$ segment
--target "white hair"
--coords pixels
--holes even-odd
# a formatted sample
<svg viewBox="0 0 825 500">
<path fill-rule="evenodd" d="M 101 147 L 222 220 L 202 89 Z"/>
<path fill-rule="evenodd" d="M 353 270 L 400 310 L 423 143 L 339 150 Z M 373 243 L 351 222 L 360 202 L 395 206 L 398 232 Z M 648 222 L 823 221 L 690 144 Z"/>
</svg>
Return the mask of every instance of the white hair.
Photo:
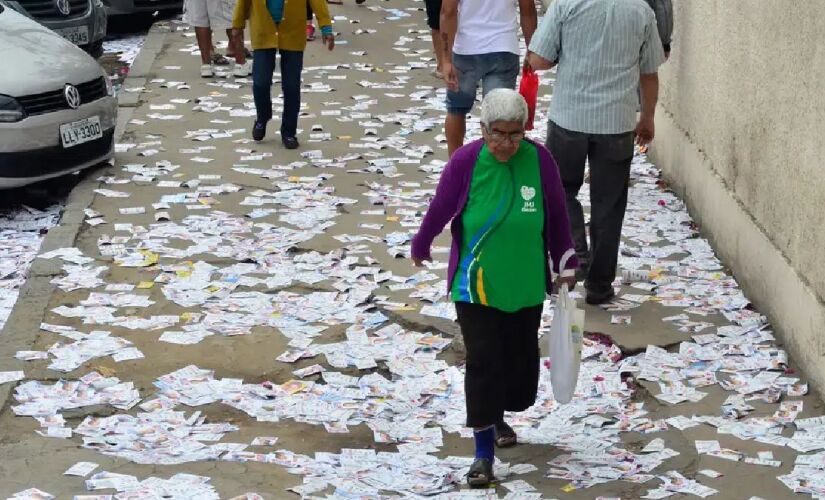
<svg viewBox="0 0 825 500">
<path fill-rule="evenodd" d="M 481 107 L 480 121 L 488 130 L 492 123 L 499 121 L 508 121 L 519 122 L 524 126 L 528 118 L 528 107 L 526 101 L 519 93 L 514 90 L 506 88 L 499 88 L 491 91 L 484 97 Z"/>
</svg>

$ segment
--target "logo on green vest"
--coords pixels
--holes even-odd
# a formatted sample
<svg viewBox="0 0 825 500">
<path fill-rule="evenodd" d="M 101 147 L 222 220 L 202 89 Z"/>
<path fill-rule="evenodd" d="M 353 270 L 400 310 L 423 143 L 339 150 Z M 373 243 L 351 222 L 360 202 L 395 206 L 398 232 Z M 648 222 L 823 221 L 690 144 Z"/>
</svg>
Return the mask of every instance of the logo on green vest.
<svg viewBox="0 0 825 500">
<path fill-rule="evenodd" d="M 522 197 L 524 201 L 522 212 L 527 213 L 532 213 L 536 212 L 535 201 L 533 201 L 536 195 L 536 190 L 534 187 L 526 186 L 522 186 L 520 192 Z"/>
</svg>

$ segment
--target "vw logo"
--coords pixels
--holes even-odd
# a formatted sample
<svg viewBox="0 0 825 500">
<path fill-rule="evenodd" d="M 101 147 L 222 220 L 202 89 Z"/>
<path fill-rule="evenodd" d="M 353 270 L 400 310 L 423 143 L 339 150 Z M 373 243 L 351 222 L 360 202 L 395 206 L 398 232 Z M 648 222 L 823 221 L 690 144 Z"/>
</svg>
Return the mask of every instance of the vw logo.
<svg viewBox="0 0 825 500">
<path fill-rule="evenodd" d="M 81 97 L 78 89 L 74 85 L 67 84 L 64 89 L 64 94 L 66 101 L 70 108 L 75 109 L 79 107 L 81 103 Z"/>
<path fill-rule="evenodd" d="M 55 0 L 55 6 L 61 15 L 67 16 L 71 14 L 71 6 L 68 0 Z"/>
</svg>

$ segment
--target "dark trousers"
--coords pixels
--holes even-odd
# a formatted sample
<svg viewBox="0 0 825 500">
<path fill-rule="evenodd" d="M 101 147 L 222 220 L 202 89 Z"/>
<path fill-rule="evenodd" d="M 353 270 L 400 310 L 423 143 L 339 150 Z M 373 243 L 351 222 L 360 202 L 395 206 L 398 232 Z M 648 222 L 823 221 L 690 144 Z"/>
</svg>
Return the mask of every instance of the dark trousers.
<svg viewBox="0 0 825 500">
<path fill-rule="evenodd" d="M 549 121 L 547 145 L 559 167 L 561 178 L 566 194 L 566 202 L 573 236 L 579 261 L 586 274 L 585 284 L 588 291 L 596 295 L 606 295 L 612 292 L 612 283 L 616 276 L 616 272 L 622 225 L 627 203 L 630 167 L 634 150 L 634 132 L 619 134 L 592 134 L 576 132 L 565 129 Z M 586 237 L 583 210 L 577 196 L 583 183 L 586 159 L 590 165 L 590 192 L 591 208 L 590 231 L 590 248 Z"/>
<path fill-rule="evenodd" d="M 281 84 L 283 96 L 284 107 L 281 126 L 281 137 L 295 137 L 297 133 L 298 116 L 300 109 L 300 97 L 301 75 L 303 67 L 303 52 L 280 50 L 281 61 Z M 278 49 L 255 49 L 253 53 L 253 92 L 258 121 L 264 123 L 272 119 L 272 113 L 271 90 Z"/>
<path fill-rule="evenodd" d="M 537 394 L 540 358 L 538 337 L 543 305 L 527 308 L 511 313 L 476 304 L 457 302 L 455 306 L 466 350 L 465 392 L 466 396 L 467 426 L 476 428 L 489 426 L 501 422 L 505 411 L 523 411 L 534 404 Z"/>
</svg>

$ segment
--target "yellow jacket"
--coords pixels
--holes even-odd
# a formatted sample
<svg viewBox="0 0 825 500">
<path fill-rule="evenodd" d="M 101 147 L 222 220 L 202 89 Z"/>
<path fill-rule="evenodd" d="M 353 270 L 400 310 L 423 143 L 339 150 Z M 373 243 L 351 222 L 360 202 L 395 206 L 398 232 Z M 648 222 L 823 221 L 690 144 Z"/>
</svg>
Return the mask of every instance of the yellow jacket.
<svg viewBox="0 0 825 500">
<path fill-rule="evenodd" d="M 280 23 L 276 25 L 266 5 L 266 0 L 237 0 L 234 14 L 233 27 L 239 29 L 245 28 L 246 21 L 249 20 L 251 36 L 252 49 L 266 49 L 277 48 L 290 51 L 304 51 L 306 46 L 306 24 L 307 2 L 310 4 L 320 27 L 331 26 L 332 23 L 326 0 L 284 0 L 283 17 Z"/>
</svg>

